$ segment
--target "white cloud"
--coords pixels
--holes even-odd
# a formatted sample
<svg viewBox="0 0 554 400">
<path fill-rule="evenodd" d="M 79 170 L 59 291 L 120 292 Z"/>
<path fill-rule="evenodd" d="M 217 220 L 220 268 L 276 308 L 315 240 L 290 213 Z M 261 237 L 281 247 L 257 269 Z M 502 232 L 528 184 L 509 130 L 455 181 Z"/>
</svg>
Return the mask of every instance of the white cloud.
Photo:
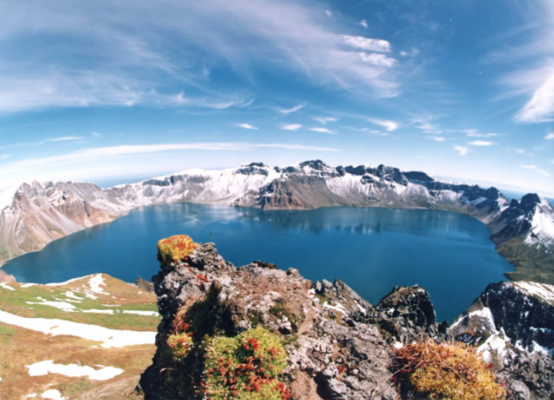
<svg viewBox="0 0 554 400">
<path fill-rule="evenodd" d="M 329 17 L 333 16 L 332 15 L 332 12 L 331 11 L 327 9 L 328 10 L 325 10 L 326 15 Z"/>
<path fill-rule="evenodd" d="M 480 133 L 473 131 L 469 130 L 467 134 L 468 137 L 478 137 L 483 138 L 496 137 L 501 136 L 501 134 L 495 133 Z"/>
<path fill-rule="evenodd" d="M 335 134 L 334 132 L 326 128 L 320 127 L 313 127 L 309 129 L 310 131 L 324 133 L 331 134 Z"/>
<path fill-rule="evenodd" d="M 54 142 L 71 141 L 75 141 L 84 139 L 82 137 L 74 136 L 66 136 L 64 137 L 59 137 L 46 139 L 45 142 Z"/>
<path fill-rule="evenodd" d="M 383 127 L 388 131 L 392 131 L 396 130 L 399 126 L 397 122 L 389 120 L 385 120 L 370 118 L 366 120 L 375 124 Z"/>
<path fill-rule="evenodd" d="M 368 26 L 367 22 L 365 21 L 367 20 L 362 20 L 361 22 L 360 20 L 360 25 L 365 28 L 369 27 Z"/>
<path fill-rule="evenodd" d="M 234 125 L 240 128 L 252 130 L 258 130 L 258 128 L 247 123 L 239 123 Z"/>
<path fill-rule="evenodd" d="M 289 109 L 278 109 L 279 112 L 286 115 L 296 112 L 304 108 L 307 104 L 308 103 L 303 103 Z"/>
<path fill-rule="evenodd" d="M 393 58 L 387 57 L 386 55 L 378 53 L 368 53 L 360 52 L 359 55 L 362 60 L 367 63 L 375 66 L 390 67 L 394 66 L 397 61 Z"/>
<path fill-rule="evenodd" d="M 336 118 L 330 117 L 314 117 L 313 119 L 323 125 L 327 124 L 329 122 L 336 122 L 337 120 Z"/>
<path fill-rule="evenodd" d="M 295 131 L 301 128 L 303 126 L 300 124 L 285 124 L 287 125 L 282 125 L 281 129 L 284 130 L 291 131 Z"/>
<path fill-rule="evenodd" d="M 430 116 L 425 117 L 415 117 L 410 120 L 411 124 L 415 125 L 416 128 L 421 130 L 428 134 L 443 134 L 444 132 L 439 126 L 431 122 L 434 118 Z"/>
<path fill-rule="evenodd" d="M 11 156 L 8 154 L 0 154 L 0 160 L 4 160 L 9 158 Z"/>
<path fill-rule="evenodd" d="M 551 133 L 547 134 L 544 138 L 544 139 L 549 140 L 554 140 L 554 133 Z"/>
<path fill-rule="evenodd" d="M 103 136 L 104 135 L 98 132 L 91 132 L 92 133 L 90 134 L 96 138 L 102 138 Z"/>
<path fill-rule="evenodd" d="M 539 174 L 540 174 L 546 177 L 550 177 L 550 173 L 540 168 L 535 165 L 520 165 L 520 168 L 532 170 Z"/>
<path fill-rule="evenodd" d="M 197 150 L 206 151 L 247 151 L 266 148 L 270 148 L 294 150 L 308 150 L 333 152 L 340 151 L 339 149 L 316 146 L 310 146 L 298 144 L 285 144 L 273 143 L 265 144 L 238 142 L 206 142 L 204 143 L 185 143 L 163 144 L 139 145 L 128 145 L 105 147 L 89 148 L 78 150 L 68 154 L 41 158 L 27 159 L 14 162 L 10 164 L 10 168 L 34 167 L 47 164 L 61 164 L 77 162 L 82 162 L 86 160 L 97 160 L 108 157 L 136 154 L 158 153 L 172 151 L 193 151 Z M 10 173 L 10 171 L 1 170 L 0 174 Z"/>
<path fill-rule="evenodd" d="M 506 150 L 516 152 L 514 153 L 523 154 L 521 155 L 526 154 L 526 150 L 525 149 L 517 148 L 505 148 Z"/>
<path fill-rule="evenodd" d="M 516 120 L 518 121 L 530 123 L 538 123 L 552 121 L 554 120 L 554 71 L 552 71 L 546 76 L 544 76 L 538 86 L 534 88 L 531 97 L 516 115 Z M 534 71 L 534 73 L 540 76 L 542 71 Z"/>
<path fill-rule="evenodd" d="M 494 142 L 479 140 L 475 141 L 473 141 L 469 143 L 470 145 L 475 146 L 490 146 L 495 144 Z"/>
<path fill-rule="evenodd" d="M 15 112 L 56 107 L 134 106 L 190 108 L 197 107 L 220 109 L 231 107 L 246 107 L 253 100 L 239 84 L 220 92 L 211 87 L 212 83 L 206 77 L 206 68 L 216 64 L 227 67 L 249 79 L 254 78 L 253 73 L 265 67 L 277 67 L 308 79 L 310 83 L 351 91 L 361 92 L 377 97 L 393 97 L 399 93 L 397 75 L 389 70 L 390 60 L 363 59 L 345 44 L 342 32 L 347 25 L 339 20 L 334 24 L 328 24 L 321 20 L 321 9 L 292 0 L 275 1 L 267 0 L 250 1 L 206 0 L 199 2 L 147 2 L 102 0 L 76 3 L 71 0 L 58 0 L 49 8 L 34 2 L 11 2 L 4 11 L 10 18 L 9 22 L 3 21 L 0 51 L 3 55 L 0 79 L 0 112 Z M 21 37 L 40 38 L 40 43 L 35 40 L 21 41 Z M 179 50 L 175 52 L 175 43 L 179 43 Z"/>
<path fill-rule="evenodd" d="M 367 38 L 360 36 L 355 36 L 343 35 L 344 43 L 352 47 L 357 48 L 363 50 L 374 52 L 391 52 L 391 47 L 389 42 L 381 39 Z"/>
<path fill-rule="evenodd" d="M 458 146 L 453 146 L 454 150 L 458 151 L 459 155 L 461 156 L 465 156 L 469 151 L 469 149 L 463 146 L 456 145 Z"/>
<path fill-rule="evenodd" d="M 441 142 L 445 141 L 445 138 L 441 137 L 432 137 L 432 139 L 436 141 Z"/>
</svg>

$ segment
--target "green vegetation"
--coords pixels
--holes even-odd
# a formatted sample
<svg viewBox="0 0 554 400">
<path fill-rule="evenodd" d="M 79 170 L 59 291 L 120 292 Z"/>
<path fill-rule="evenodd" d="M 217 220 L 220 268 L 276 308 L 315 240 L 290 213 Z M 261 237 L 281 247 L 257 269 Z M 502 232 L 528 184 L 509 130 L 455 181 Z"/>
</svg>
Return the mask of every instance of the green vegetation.
<svg viewBox="0 0 554 400">
<path fill-rule="evenodd" d="M 38 285 L 25 288 L 18 284 L 11 285 L 15 290 L 0 290 L 0 309 L 9 313 L 28 318 L 62 319 L 92 325 L 97 325 L 112 329 L 125 329 L 139 331 L 155 331 L 160 320 L 159 314 L 154 316 L 126 313 L 122 311 L 146 311 L 158 313 L 154 295 L 146 294 L 138 294 L 138 289 L 125 283 L 106 276 L 112 286 L 105 288 L 107 295 L 97 294 L 98 299 L 90 299 L 80 292 L 81 288 L 71 288 L 66 286 L 48 286 Z M 69 307 L 73 306 L 70 312 L 44 303 L 51 302 L 55 304 L 66 303 Z M 75 297 L 67 297 L 67 292 L 72 292 Z M 74 285 L 78 287 L 83 282 Z M 132 292 L 127 292 L 129 287 Z M 86 278 L 82 281 L 87 282 Z M 111 313 L 102 313 L 102 311 Z M 112 298 L 113 294 L 116 299 Z"/>
<path fill-rule="evenodd" d="M 271 333 L 260 326 L 242 333 L 235 337 L 227 337 L 221 336 L 214 338 L 206 349 L 205 374 L 205 381 L 201 384 L 206 395 L 212 399 L 226 399 L 230 398 L 245 399 L 273 399 L 278 400 L 291 398 L 289 390 L 285 384 L 278 379 L 286 367 L 286 354 L 283 348 L 278 335 Z"/>
<path fill-rule="evenodd" d="M 416 392 L 417 396 L 428 397 L 432 399 L 446 398 L 454 400 L 471 399 L 504 399 L 506 395 L 503 385 L 496 382 L 496 377 L 492 370 L 493 364 L 486 365 L 478 355 L 475 348 L 459 343 L 452 345 L 440 345 L 432 341 L 407 344 L 396 351 L 395 363 L 398 370 L 393 379 L 400 376 L 400 382 L 403 386 Z"/>
<path fill-rule="evenodd" d="M 164 239 L 163 239 L 158 242 L 158 252 L 160 261 L 165 264 L 170 264 L 174 262 L 182 260 L 189 256 L 199 245 L 199 244 L 193 242 L 189 236 L 185 235 L 179 235 Z"/>
<path fill-rule="evenodd" d="M 497 248 L 498 252 L 516 267 L 516 271 L 505 273 L 508 278 L 514 280 L 521 280 L 534 281 L 549 284 L 554 284 L 554 251 L 548 251 L 543 247 L 530 246 L 525 244 L 522 239 L 515 238 L 507 242 L 500 244 Z"/>
<path fill-rule="evenodd" d="M 174 359 L 178 361 L 183 361 L 187 356 L 191 348 L 193 342 L 190 334 L 182 332 L 170 335 L 167 340 L 167 343 L 170 349 L 171 354 Z"/>
</svg>

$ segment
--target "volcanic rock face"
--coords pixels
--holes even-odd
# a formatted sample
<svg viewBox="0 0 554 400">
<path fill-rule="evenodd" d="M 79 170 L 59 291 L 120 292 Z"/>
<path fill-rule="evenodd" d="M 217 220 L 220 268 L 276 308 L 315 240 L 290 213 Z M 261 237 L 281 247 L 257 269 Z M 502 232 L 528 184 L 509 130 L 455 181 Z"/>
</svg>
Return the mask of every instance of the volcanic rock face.
<svg viewBox="0 0 554 400">
<path fill-rule="evenodd" d="M 530 282 L 502 282 L 489 285 L 486 289 L 474 302 L 469 309 L 456 320 L 448 330 L 449 334 L 458 340 L 478 345 L 487 361 L 495 364 L 499 371 L 499 376 L 504 377 L 520 398 L 550 398 L 554 392 L 554 366 L 552 360 L 554 345 L 554 286 Z"/>
<path fill-rule="evenodd" d="M 72 190 L 68 191 L 52 183 L 42 184 L 36 182 L 22 185 L 12 200 L 11 206 L 4 209 L 0 214 L 0 259 L 8 259 L 25 253 L 40 250 L 51 241 L 92 226 L 112 221 L 114 218 L 75 194 Z M 98 186 L 94 190 L 101 190 Z"/>
<path fill-rule="evenodd" d="M 456 340 L 479 346 L 479 350 L 508 390 L 508 399 L 547 399 L 554 395 L 554 367 L 551 354 L 554 343 L 554 287 L 529 282 L 492 284 L 448 329 L 445 323 L 437 324 L 434 309 L 428 293 L 421 287 L 396 287 L 375 306 L 371 305 L 340 280 L 310 283 L 293 268 L 285 272 L 266 262 L 256 261 L 239 268 L 224 260 L 217 252 L 213 244 L 207 243 L 195 250 L 186 261 L 162 265 L 160 272 L 152 278 L 162 319 L 156 341 L 157 351 L 152 364 L 141 377 L 140 386 L 148 399 L 200 399 L 203 395 L 200 390 L 206 375 L 204 368 L 206 348 L 216 335 L 233 337 L 259 326 L 279 335 L 288 359 L 283 379 L 294 399 L 399 399 L 401 394 L 393 378 L 394 348 L 416 341 L 432 339 L 441 343 Z M 197 342 L 183 363 L 176 365 L 168 356 L 168 338 L 176 332 L 182 312 L 196 308 L 199 331 L 191 333 Z"/>
<path fill-rule="evenodd" d="M 395 399 L 396 394 L 389 369 L 392 356 L 391 348 L 384 340 L 377 327 L 355 321 L 348 316 L 354 312 L 370 313 L 371 306 L 340 281 L 313 284 L 301 277 L 296 270 L 282 271 L 269 264 L 256 261 L 239 269 L 222 259 L 212 244 L 205 244 L 192 254 L 187 262 L 164 266 L 158 275 L 153 278 L 162 320 L 157 338 L 158 351 L 151 366 L 142 377 L 141 386 L 148 398 L 200 398 L 193 392 L 201 377 L 202 357 L 200 348 L 188 364 L 197 366 L 191 371 L 188 389 L 177 389 L 163 354 L 167 338 L 174 330 L 175 315 L 193 299 L 203 301 L 217 287 L 217 308 L 225 303 L 225 311 L 212 321 L 207 331 L 219 331 L 231 336 L 260 325 L 279 334 L 286 345 L 288 364 L 285 374 L 294 399 L 338 398 L 359 399 L 372 398 Z"/>
</svg>

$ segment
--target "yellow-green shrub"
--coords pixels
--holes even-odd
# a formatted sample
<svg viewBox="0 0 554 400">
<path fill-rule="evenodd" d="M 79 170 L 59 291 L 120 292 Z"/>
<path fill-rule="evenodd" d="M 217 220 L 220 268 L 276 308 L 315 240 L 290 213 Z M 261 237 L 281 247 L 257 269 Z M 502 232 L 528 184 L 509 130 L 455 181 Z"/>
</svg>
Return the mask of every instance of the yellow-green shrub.
<svg viewBox="0 0 554 400">
<path fill-rule="evenodd" d="M 158 242 L 158 252 L 162 262 L 168 264 L 185 259 L 189 255 L 197 248 L 199 247 L 199 244 L 193 242 L 193 241 L 188 235 L 178 235 L 163 239 Z"/>
<path fill-rule="evenodd" d="M 444 398 L 456 400 L 460 399 L 504 399 L 506 395 L 504 388 L 496 382 L 496 378 L 492 370 L 493 364 L 486 365 L 478 355 L 476 349 L 460 343 L 453 345 L 439 345 L 432 341 L 408 344 L 396 350 L 395 363 L 402 381 L 412 387 L 417 394 L 429 396 L 431 399 Z"/>
<path fill-rule="evenodd" d="M 189 352 L 192 346 L 193 342 L 192 337 L 186 332 L 169 335 L 167 342 L 170 349 L 173 359 L 177 361 L 181 361 L 185 359 Z"/>
<path fill-rule="evenodd" d="M 279 379 L 287 365 L 285 352 L 278 336 L 261 327 L 257 327 L 242 333 L 235 337 L 218 336 L 213 339 L 206 349 L 205 366 L 205 376 L 201 385 L 204 392 L 210 399 L 226 399 L 230 398 L 258 400 L 268 399 L 273 400 L 285 400 L 291 398 L 288 387 Z"/>
</svg>

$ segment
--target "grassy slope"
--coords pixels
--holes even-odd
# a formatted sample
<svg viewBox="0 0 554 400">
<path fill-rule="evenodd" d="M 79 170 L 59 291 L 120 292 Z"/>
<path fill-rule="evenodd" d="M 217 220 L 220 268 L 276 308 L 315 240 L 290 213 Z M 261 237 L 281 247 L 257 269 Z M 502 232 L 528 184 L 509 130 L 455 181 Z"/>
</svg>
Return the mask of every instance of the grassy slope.
<svg viewBox="0 0 554 400">
<path fill-rule="evenodd" d="M 522 239 L 516 238 L 501 244 L 497 248 L 498 252 L 507 259 L 516 267 L 516 271 L 504 274 L 509 278 L 513 280 L 521 280 L 534 281 L 549 284 L 554 284 L 554 249 L 547 251 L 543 248 L 539 248 L 525 244 Z"/>
<path fill-rule="evenodd" d="M 0 322 L 0 399 L 19 398 L 28 394 L 37 393 L 37 397 L 47 389 L 57 389 L 67 398 L 78 398 L 82 396 L 90 398 L 133 398 L 132 390 L 137 383 L 141 372 L 148 366 L 155 351 L 155 345 L 139 345 L 120 348 L 103 348 L 96 342 L 70 336 L 52 336 L 5 324 Z M 79 310 L 128 310 L 157 311 L 155 295 L 144 292 L 134 286 L 103 274 L 105 286 L 100 286 L 106 294 L 93 293 L 98 299 L 87 298 L 80 303 L 71 303 L 78 309 L 73 312 L 63 311 L 51 306 L 32 304 L 26 302 L 40 302 L 37 297 L 52 301 L 66 301 L 75 299 L 65 295 L 69 290 L 79 297 L 85 298 L 84 293 L 90 290 L 90 278 L 86 278 L 61 286 L 46 286 L 40 285 L 23 288 L 21 284 L 9 284 L 13 291 L 0 287 L 0 310 L 25 317 L 59 319 L 116 329 L 140 331 L 156 331 L 159 320 L 159 316 L 145 316 L 116 312 L 112 314 L 102 314 L 84 313 Z M 30 377 L 25 366 L 45 360 L 52 360 L 57 364 L 76 364 L 94 367 L 98 365 L 110 366 L 126 370 L 123 374 L 106 381 L 95 381 L 85 378 L 73 378 L 57 374 L 49 374 L 44 376 Z M 119 307 L 107 307 L 107 305 L 119 305 Z"/>
</svg>

